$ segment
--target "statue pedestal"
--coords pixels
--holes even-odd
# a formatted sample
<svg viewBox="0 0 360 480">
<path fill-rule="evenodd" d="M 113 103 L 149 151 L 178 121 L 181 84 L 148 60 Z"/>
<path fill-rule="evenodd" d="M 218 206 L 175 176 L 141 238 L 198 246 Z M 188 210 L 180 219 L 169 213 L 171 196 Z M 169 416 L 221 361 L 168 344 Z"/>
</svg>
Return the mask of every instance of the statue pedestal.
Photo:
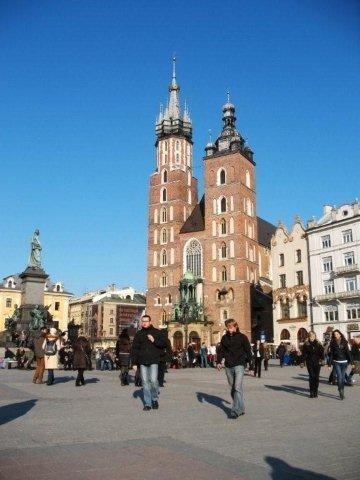
<svg viewBox="0 0 360 480">
<path fill-rule="evenodd" d="M 21 298 L 20 317 L 17 326 L 17 331 L 26 330 L 24 331 L 29 331 L 29 323 L 32 317 L 31 317 L 30 313 L 36 305 L 43 307 L 44 305 L 44 291 L 46 280 L 48 277 L 44 270 L 34 267 L 27 267 L 26 270 L 19 275 L 22 281 L 21 284 Z"/>
</svg>

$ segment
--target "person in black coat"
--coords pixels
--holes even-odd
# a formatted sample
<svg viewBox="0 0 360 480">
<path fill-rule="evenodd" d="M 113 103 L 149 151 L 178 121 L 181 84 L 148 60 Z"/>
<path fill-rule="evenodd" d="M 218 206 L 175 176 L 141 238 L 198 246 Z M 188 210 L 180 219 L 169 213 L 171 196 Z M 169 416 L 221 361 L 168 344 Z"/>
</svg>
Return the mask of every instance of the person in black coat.
<svg viewBox="0 0 360 480">
<path fill-rule="evenodd" d="M 88 368 L 90 362 L 91 356 L 91 349 L 89 341 L 83 336 L 79 336 L 73 345 L 73 368 L 78 371 L 78 373 L 75 384 L 76 386 L 80 386 L 85 385 L 84 375 L 84 371 Z"/>
<path fill-rule="evenodd" d="M 228 383 L 230 387 L 233 403 L 229 417 L 234 420 L 245 413 L 242 384 L 246 363 L 252 363 L 252 352 L 248 337 L 240 332 L 236 321 L 232 319 L 225 320 L 226 332 L 222 338 L 217 350 L 217 367 L 219 371 L 223 366 L 223 359 Z"/>
<path fill-rule="evenodd" d="M 162 351 L 166 346 L 166 341 L 162 332 L 154 327 L 151 323 L 151 317 L 148 315 L 144 315 L 141 320 L 141 329 L 136 334 L 133 341 L 131 352 L 131 360 L 136 372 L 138 364 L 140 367 L 140 371 L 143 388 L 144 400 L 144 410 L 159 409 L 158 398 L 159 391 L 158 382 L 158 368 Z"/>
<path fill-rule="evenodd" d="M 117 341 L 116 346 L 115 353 L 117 361 L 121 371 L 120 375 L 121 385 L 129 385 L 128 374 L 130 366 L 130 361 L 131 343 L 127 328 L 125 328 L 121 332 Z"/>
<path fill-rule="evenodd" d="M 339 393 L 341 400 L 344 400 L 344 387 L 346 380 L 346 372 L 348 365 L 352 363 L 351 354 L 349 348 L 348 343 L 344 336 L 340 330 L 337 329 L 332 332 L 331 342 L 330 342 L 328 363 L 329 369 L 333 364 L 336 375 L 338 386 Z"/>
<path fill-rule="evenodd" d="M 261 369 L 262 361 L 264 357 L 264 349 L 263 344 L 259 341 L 261 340 L 257 340 L 254 345 L 253 349 L 254 361 L 254 377 L 258 376 L 259 379 L 261 376 Z"/>
<path fill-rule="evenodd" d="M 169 339 L 167 330 L 162 330 L 166 344 L 165 348 L 163 349 L 162 350 L 159 363 L 158 372 L 158 381 L 159 387 L 164 387 L 165 375 L 167 364 L 167 363 L 171 363 L 173 354 L 171 344 Z"/>
<path fill-rule="evenodd" d="M 319 377 L 321 366 L 324 360 L 324 349 L 321 343 L 317 340 L 315 332 L 310 331 L 307 339 L 303 345 L 302 354 L 302 360 L 301 367 L 305 363 L 309 374 L 309 378 L 310 398 L 317 398 L 318 396 Z"/>
<path fill-rule="evenodd" d="M 284 343 L 282 341 L 279 346 L 278 346 L 276 350 L 276 354 L 278 357 L 280 361 L 280 367 L 282 368 L 284 363 L 284 359 L 287 349 Z"/>
</svg>

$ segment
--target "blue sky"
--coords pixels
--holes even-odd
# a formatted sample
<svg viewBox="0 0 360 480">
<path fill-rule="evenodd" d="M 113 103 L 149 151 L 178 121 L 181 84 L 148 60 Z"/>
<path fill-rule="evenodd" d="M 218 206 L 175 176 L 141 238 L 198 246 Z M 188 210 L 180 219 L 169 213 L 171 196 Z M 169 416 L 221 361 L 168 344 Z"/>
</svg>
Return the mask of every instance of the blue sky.
<svg viewBox="0 0 360 480">
<path fill-rule="evenodd" d="M 359 197 L 360 105 L 360 2 L 347 0 L 255 1 L 120 1 L 116 0 L 40 1 L 0 0 L 0 154 L 2 227 L 0 231 L 0 276 L 20 271 L 26 266 L 32 230 L 40 228 L 43 247 L 43 262 L 48 273 L 76 293 L 114 283 L 146 288 L 146 264 L 148 179 L 154 168 L 154 124 L 160 102 L 165 102 L 171 74 L 171 57 L 175 51 L 182 101 L 188 100 L 194 127 L 195 175 L 202 181 L 202 157 L 210 128 L 216 137 L 221 128 L 221 109 L 228 87 L 237 109 L 237 126 L 254 150 L 257 166 L 258 215 L 274 223 L 280 218 L 289 224 L 297 213 L 304 219 L 320 215 L 324 204 L 341 204 Z"/>
</svg>

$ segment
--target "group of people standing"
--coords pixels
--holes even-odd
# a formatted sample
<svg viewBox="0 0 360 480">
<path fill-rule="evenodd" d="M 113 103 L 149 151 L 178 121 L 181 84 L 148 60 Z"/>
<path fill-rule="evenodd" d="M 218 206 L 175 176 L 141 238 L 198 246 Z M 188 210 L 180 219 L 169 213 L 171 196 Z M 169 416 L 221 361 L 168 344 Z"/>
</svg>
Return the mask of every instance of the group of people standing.
<svg viewBox="0 0 360 480">
<path fill-rule="evenodd" d="M 53 384 L 55 380 L 54 371 L 59 368 L 59 354 L 63 346 L 62 339 L 55 327 L 50 329 L 43 327 L 36 335 L 33 341 L 33 348 L 36 361 L 36 367 L 33 378 L 33 383 L 38 384 L 42 384 L 45 369 L 48 372 L 46 384 L 49 386 Z M 72 368 L 78 372 L 75 384 L 77 386 L 81 386 L 85 384 L 84 375 L 84 371 L 88 368 L 90 359 L 91 351 L 90 345 L 87 339 L 83 336 L 79 336 L 72 345 L 73 354 L 72 355 Z"/>
</svg>

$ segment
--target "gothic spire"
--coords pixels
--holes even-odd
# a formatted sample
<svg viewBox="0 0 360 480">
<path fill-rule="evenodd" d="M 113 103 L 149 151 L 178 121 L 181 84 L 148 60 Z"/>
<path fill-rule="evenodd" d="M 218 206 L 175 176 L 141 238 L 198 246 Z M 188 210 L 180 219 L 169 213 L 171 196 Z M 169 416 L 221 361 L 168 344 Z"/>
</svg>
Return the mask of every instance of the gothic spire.
<svg viewBox="0 0 360 480">
<path fill-rule="evenodd" d="M 180 118 L 180 111 L 179 94 L 180 88 L 177 84 L 176 77 L 176 58 L 174 55 L 173 60 L 173 68 L 172 81 L 169 87 L 170 96 L 169 101 L 169 106 L 168 111 L 169 117 L 174 120 Z"/>
</svg>

